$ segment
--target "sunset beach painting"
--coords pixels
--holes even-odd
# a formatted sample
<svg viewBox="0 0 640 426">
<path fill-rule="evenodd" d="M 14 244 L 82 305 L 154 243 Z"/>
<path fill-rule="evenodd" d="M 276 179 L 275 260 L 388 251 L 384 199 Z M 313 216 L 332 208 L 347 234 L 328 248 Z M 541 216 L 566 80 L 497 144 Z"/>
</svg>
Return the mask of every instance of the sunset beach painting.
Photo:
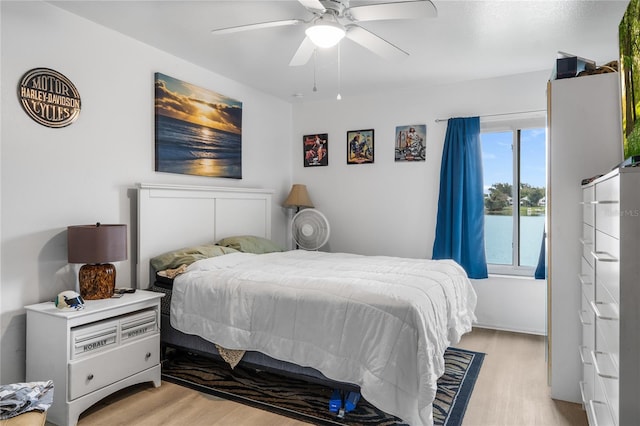
<svg viewBox="0 0 640 426">
<path fill-rule="evenodd" d="M 242 179 L 242 102 L 233 99 L 209 90 L 204 89 L 160 73 L 155 73 L 155 171 L 162 172 L 202 176 Z"/>
</svg>

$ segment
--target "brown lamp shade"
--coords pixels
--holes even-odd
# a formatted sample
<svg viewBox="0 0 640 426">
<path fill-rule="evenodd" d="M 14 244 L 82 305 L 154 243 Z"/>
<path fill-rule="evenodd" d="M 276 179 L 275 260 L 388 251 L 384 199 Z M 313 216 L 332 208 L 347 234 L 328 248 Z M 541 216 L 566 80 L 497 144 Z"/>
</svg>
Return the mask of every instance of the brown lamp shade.
<svg viewBox="0 0 640 426">
<path fill-rule="evenodd" d="M 81 225 L 68 227 L 68 259 L 69 263 L 91 263 L 95 264 L 122 261 L 127 259 L 127 230 L 126 225 L 106 225 L 98 223 L 94 225 Z"/>
<path fill-rule="evenodd" d="M 314 206 L 310 198 L 305 185 L 299 184 L 293 184 L 289 194 L 287 198 L 283 204 L 284 207 L 294 207 L 298 208 L 303 207 L 313 208 Z"/>
<path fill-rule="evenodd" d="M 84 263 L 79 273 L 80 294 L 86 300 L 110 298 L 113 294 L 115 287 L 115 267 L 108 262 L 122 261 L 127 259 L 127 230 L 126 225 L 103 225 L 99 223 L 92 225 L 68 226 L 68 263 Z"/>
</svg>

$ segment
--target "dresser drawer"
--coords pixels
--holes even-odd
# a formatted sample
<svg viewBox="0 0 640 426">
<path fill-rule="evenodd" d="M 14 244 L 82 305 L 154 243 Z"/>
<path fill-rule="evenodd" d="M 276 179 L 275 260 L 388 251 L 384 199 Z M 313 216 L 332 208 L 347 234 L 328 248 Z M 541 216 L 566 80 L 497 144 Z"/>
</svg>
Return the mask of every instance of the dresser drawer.
<svg viewBox="0 0 640 426">
<path fill-rule="evenodd" d="M 590 185 L 582 188 L 582 190 L 583 202 L 586 204 L 590 203 L 595 200 L 595 186 L 592 184 Z"/>
<path fill-rule="evenodd" d="M 595 205 L 595 223 L 596 229 L 616 238 L 620 238 L 620 204 L 617 202 L 601 202 Z"/>
<path fill-rule="evenodd" d="M 595 194 L 595 186 L 584 187 L 582 192 L 583 198 L 582 202 L 583 208 L 583 222 L 584 222 L 592 226 L 594 225 L 595 212 L 594 208 Z"/>
<path fill-rule="evenodd" d="M 160 340 L 159 333 L 126 344 L 119 345 L 116 350 L 111 350 L 99 353 L 93 356 L 70 362 L 68 366 L 69 378 L 68 399 L 73 400 L 124 378 L 159 364 L 160 356 L 159 357 Z"/>
<path fill-rule="evenodd" d="M 583 222 L 588 225 L 593 226 L 595 225 L 595 205 L 593 201 L 589 201 L 591 202 L 583 202 L 582 208 L 583 210 Z"/>
<path fill-rule="evenodd" d="M 598 426 L 617 426 L 617 417 L 614 417 L 614 408 L 609 403 L 605 394 L 605 386 L 602 378 L 596 375 L 594 382 L 594 407 L 596 408 L 595 412 L 590 410 L 587 412 L 589 419 L 589 425 Z M 593 414 L 595 414 L 595 418 L 591 419 Z"/>
<path fill-rule="evenodd" d="M 620 316 L 619 304 L 609 292 L 606 288 L 596 286 L 596 299 L 592 303 L 595 320 L 596 342 L 595 347 L 597 351 L 605 352 L 611 354 L 616 368 L 618 367 L 619 352 L 620 344 L 619 338 Z"/>
<path fill-rule="evenodd" d="M 582 258 L 582 264 L 581 273 L 578 277 L 578 279 L 581 291 L 586 296 L 589 301 L 593 300 L 595 297 L 595 289 L 593 269 L 591 265 L 588 264 L 585 258 Z"/>
<path fill-rule="evenodd" d="M 596 288 L 596 299 L 599 299 L 599 292 L 602 288 L 606 289 L 616 303 L 620 304 L 620 289 L 619 285 L 620 275 L 620 247 L 619 240 L 597 230 L 596 232 L 594 251 L 597 260 L 595 266 L 596 276 L 595 280 Z"/>
<path fill-rule="evenodd" d="M 594 207 L 595 195 L 595 186 L 590 186 L 588 187 L 583 187 L 582 194 L 583 222 L 588 224 L 594 227 L 595 211 Z"/>
<path fill-rule="evenodd" d="M 594 199 L 598 202 L 619 201 L 620 195 L 620 183 L 619 176 L 617 175 L 599 182 L 595 186 L 595 195 Z"/>
<path fill-rule="evenodd" d="M 587 295 L 583 294 L 582 299 L 581 309 L 579 313 L 580 320 L 582 327 L 582 346 L 590 351 L 595 350 L 595 315 L 591 305 L 591 301 L 587 299 Z"/>
<path fill-rule="evenodd" d="M 615 176 L 596 185 L 595 190 L 596 205 L 595 210 L 595 223 L 596 229 L 618 238 L 619 238 L 620 210 L 620 190 L 619 177 Z"/>
<path fill-rule="evenodd" d="M 593 226 L 583 223 L 583 227 L 582 236 L 580 240 L 582 247 L 583 256 L 590 265 L 593 265 L 593 258 L 591 253 L 594 249 L 595 237 L 595 230 Z"/>
<path fill-rule="evenodd" d="M 596 319 L 596 339 L 595 350 L 599 352 L 604 352 L 611 355 L 611 359 L 617 371 L 619 364 L 619 321 L 613 320 L 604 320 Z"/>
<path fill-rule="evenodd" d="M 589 400 L 593 400 L 595 396 L 594 393 L 594 381 L 595 379 L 593 365 L 591 364 L 583 364 L 583 379 L 581 383 L 581 395 L 583 404 L 587 404 Z"/>
<path fill-rule="evenodd" d="M 600 378 L 604 391 L 605 396 L 605 400 L 609 407 L 614 420 L 615 419 L 619 419 L 619 380 L 616 379 Z"/>
</svg>

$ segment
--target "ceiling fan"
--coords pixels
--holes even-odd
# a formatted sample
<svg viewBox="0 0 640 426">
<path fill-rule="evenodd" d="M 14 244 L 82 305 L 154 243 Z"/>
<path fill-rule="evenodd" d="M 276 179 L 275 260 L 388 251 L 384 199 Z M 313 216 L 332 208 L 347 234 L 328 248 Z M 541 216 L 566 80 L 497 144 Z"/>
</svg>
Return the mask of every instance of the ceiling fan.
<svg viewBox="0 0 640 426">
<path fill-rule="evenodd" d="M 371 4 L 351 7 L 348 0 L 298 0 L 306 9 L 314 15 L 310 20 L 296 19 L 291 19 L 256 23 L 211 30 L 213 34 L 226 34 L 250 30 L 293 25 L 306 25 L 305 37 L 290 62 L 289 66 L 298 66 L 306 64 L 317 47 L 325 48 L 335 46 L 345 37 L 368 49 L 374 53 L 386 59 L 397 59 L 409 55 L 407 52 L 357 24 L 361 22 L 383 20 L 397 20 L 431 18 L 437 16 L 437 11 L 433 3 L 429 0 L 414 0 Z"/>
</svg>

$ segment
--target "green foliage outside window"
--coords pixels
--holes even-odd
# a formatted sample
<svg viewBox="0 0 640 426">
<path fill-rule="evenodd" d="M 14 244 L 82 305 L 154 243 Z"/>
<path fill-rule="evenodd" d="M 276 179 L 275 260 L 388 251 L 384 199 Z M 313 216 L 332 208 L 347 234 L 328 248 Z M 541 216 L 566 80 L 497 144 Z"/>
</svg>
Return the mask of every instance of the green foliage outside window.
<svg viewBox="0 0 640 426">
<path fill-rule="evenodd" d="M 514 204 L 520 206 L 520 212 L 521 216 L 544 215 L 546 207 L 545 204 L 545 194 L 546 192 L 544 187 L 534 187 L 528 184 L 524 183 L 520 185 L 520 195 L 519 202 L 514 203 L 512 197 L 512 185 L 508 183 L 496 183 L 489 188 L 489 192 L 485 197 L 485 213 L 492 215 L 511 215 Z"/>
</svg>

